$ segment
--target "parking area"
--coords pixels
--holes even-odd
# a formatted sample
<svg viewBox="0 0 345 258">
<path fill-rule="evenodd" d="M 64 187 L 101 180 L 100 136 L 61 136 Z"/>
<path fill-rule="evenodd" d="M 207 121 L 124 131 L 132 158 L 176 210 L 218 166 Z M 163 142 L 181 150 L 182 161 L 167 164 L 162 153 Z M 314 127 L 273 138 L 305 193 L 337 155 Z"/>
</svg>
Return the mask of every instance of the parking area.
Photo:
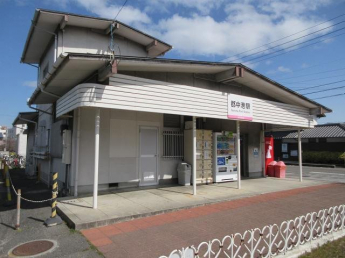
<svg viewBox="0 0 345 258">
<path fill-rule="evenodd" d="M 315 167 L 303 166 L 303 178 L 307 180 L 314 180 L 332 182 L 336 182 L 345 183 L 345 168 L 333 168 Z M 289 165 L 288 167 L 287 165 L 286 176 L 288 178 L 299 178 L 299 167 L 297 166 Z"/>
</svg>

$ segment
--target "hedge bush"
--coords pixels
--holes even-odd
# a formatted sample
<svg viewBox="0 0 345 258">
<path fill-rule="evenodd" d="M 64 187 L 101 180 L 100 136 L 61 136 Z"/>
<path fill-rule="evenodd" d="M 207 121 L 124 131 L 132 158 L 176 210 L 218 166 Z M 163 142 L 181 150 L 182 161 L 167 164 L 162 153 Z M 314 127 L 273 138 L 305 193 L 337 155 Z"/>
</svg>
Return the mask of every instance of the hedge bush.
<svg viewBox="0 0 345 258">
<path fill-rule="evenodd" d="M 340 157 L 345 154 L 341 152 L 317 151 L 305 151 L 302 156 L 303 162 L 307 163 L 311 163 L 330 164 L 344 164 L 344 159 Z"/>
</svg>

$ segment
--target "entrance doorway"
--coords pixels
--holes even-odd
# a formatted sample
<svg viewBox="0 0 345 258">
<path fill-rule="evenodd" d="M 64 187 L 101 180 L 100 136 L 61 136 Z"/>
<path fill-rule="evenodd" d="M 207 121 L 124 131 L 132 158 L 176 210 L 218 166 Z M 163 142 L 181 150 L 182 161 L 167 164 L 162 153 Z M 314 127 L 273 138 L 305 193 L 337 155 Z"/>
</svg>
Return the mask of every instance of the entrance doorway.
<svg viewBox="0 0 345 258">
<path fill-rule="evenodd" d="M 241 177 L 249 177 L 248 166 L 248 134 L 241 134 L 240 137 L 240 169 Z"/>
<path fill-rule="evenodd" d="M 140 132 L 139 163 L 139 167 L 140 185 L 154 185 L 158 183 L 157 181 L 158 153 L 158 127 L 148 127 L 140 126 Z"/>
</svg>

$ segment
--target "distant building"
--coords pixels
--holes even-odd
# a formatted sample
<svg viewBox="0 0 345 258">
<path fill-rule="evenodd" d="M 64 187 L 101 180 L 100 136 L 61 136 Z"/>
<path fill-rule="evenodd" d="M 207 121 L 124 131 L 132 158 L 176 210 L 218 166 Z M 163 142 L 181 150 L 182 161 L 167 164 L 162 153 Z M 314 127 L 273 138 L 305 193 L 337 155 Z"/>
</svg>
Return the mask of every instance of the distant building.
<svg viewBox="0 0 345 258">
<path fill-rule="evenodd" d="M 7 148 L 9 151 L 13 151 L 17 153 L 18 155 L 22 156 L 26 156 L 27 137 L 26 132 L 27 126 L 28 125 L 24 124 L 22 125 L 18 125 L 8 129 L 7 138 Z"/>
<path fill-rule="evenodd" d="M 304 152 L 313 151 L 345 152 L 345 123 L 331 123 L 327 124 L 317 125 L 313 128 L 306 129 L 302 131 L 301 130 L 302 148 Z M 274 138 L 274 155 L 276 160 L 280 160 L 297 161 L 298 157 L 298 145 L 297 147 L 298 136 L 296 131 L 280 131 L 278 132 L 266 133 L 266 136 L 272 135 Z"/>
<path fill-rule="evenodd" d="M 6 146 L 7 134 L 7 127 L 5 126 L 0 126 L 0 151 L 2 151 L 6 150 Z"/>
</svg>

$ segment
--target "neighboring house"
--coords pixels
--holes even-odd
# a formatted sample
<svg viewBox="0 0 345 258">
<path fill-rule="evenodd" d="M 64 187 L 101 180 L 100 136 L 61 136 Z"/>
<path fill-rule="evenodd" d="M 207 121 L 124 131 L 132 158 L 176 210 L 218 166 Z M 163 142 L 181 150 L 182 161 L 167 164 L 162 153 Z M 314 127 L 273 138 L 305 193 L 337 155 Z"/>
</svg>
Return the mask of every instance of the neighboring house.
<svg viewBox="0 0 345 258">
<path fill-rule="evenodd" d="M 193 177 L 204 177 L 200 172 L 204 165 L 198 161 L 210 151 L 199 154 L 195 151 L 197 146 L 203 151 L 203 147 L 196 142 L 196 129 L 203 129 L 215 132 L 229 131 L 229 135 L 237 133 L 236 145 L 237 157 L 241 157 L 239 173 L 243 177 L 253 177 L 264 176 L 264 131 L 283 127 L 295 130 L 302 128 L 312 128 L 316 122 L 317 117 L 322 117 L 331 110 L 279 84 L 241 64 L 191 61 L 158 58 L 171 49 L 170 45 L 118 21 L 45 10 L 36 10 L 20 62 L 39 65 L 38 85 L 27 104 L 36 105 L 39 114 L 36 129 L 36 138 L 33 156 L 41 171 L 41 180 L 50 185 L 52 172 L 59 172 L 58 181 L 69 194 L 93 192 L 96 201 L 98 189 L 145 186 L 177 182 L 177 164 L 184 158 L 193 165 Z M 183 128 L 190 128 L 194 134 L 186 133 L 192 137 L 191 146 L 183 151 Z M 204 140 L 202 132 L 198 130 L 198 137 Z M 214 173 L 210 164 L 210 174 Z M 115 44 L 117 48 L 110 49 Z"/>
<path fill-rule="evenodd" d="M 7 127 L 5 126 L 0 126 L 0 151 L 5 151 L 7 148 L 6 143 L 7 145 Z"/>
<path fill-rule="evenodd" d="M 38 119 L 38 112 L 20 112 L 16 118 L 15 119 L 13 123 L 14 128 L 21 127 L 26 129 L 23 131 L 23 135 L 25 135 L 25 146 L 24 145 L 22 141 L 17 145 L 21 145 L 20 148 L 22 149 L 25 147 L 25 153 L 24 150 L 22 156 L 26 157 L 26 166 L 25 171 L 26 175 L 32 176 L 36 175 L 36 169 L 35 160 L 33 156 L 35 149 L 36 131 L 36 127 Z"/>
<path fill-rule="evenodd" d="M 9 150 L 12 151 L 21 156 L 26 156 L 27 142 L 27 138 L 26 131 L 27 127 L 26 123 L 21 125 L 13 126 L 14 127 L 8 129 L 8 133 L 7 144 Z"/>
<path fill-rule="evenodd" d="M 317 151 L 340 152 L 345 152 L 345 123 L 331 123 L 327 124 L 317 125 L 313 128 L 301 130 L 302 147 L 304 152 L 309 151 Z M 276 160 L 291 161 L 297 161 L 298 158 L 297 133 L 296 131 L 281 131 L 277 132 L 267 132 L 266 136 L 272 135 L 274 139 L 274 155 Z"/>
</svg>

